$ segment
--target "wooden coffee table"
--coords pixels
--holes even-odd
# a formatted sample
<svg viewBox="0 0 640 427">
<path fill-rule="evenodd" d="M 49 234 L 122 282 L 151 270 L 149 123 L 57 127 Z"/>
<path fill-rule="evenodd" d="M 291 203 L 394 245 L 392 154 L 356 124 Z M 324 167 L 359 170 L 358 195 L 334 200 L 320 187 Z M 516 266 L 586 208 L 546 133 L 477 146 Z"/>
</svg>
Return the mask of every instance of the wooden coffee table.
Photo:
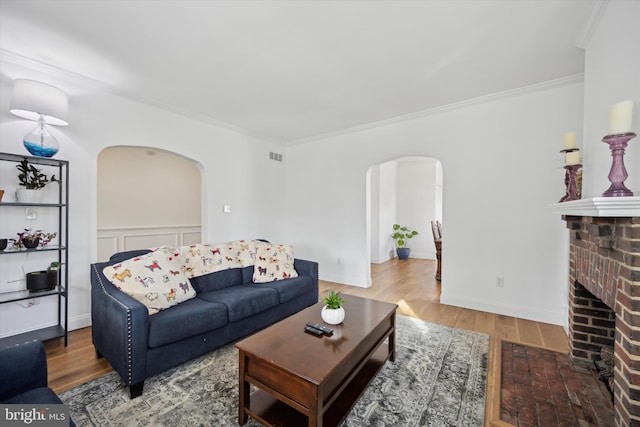
<svg viewBox="0 0 640 427">
<path fill-rule="evenodd" d="M 304 326 L 309 322 L 323 324 L 320 315 L 322 306 L 321 302 L 287 318 L 237 343 L 239 354 L 239 424 L 244 426 L 249 416 L 268 426 L 336 426 L 341 423 L 371 381 L 387 360 L 395 361 L 395 317 L 397 305 L 353 296 L 345 296 L 347 301 L 345 305 L 346 317 L 342 324 L 329 326 L 335 330 L 332 336 L 319 338 L 304 332 Z M 250 383 L 259 389 L 250 396 Z"/>
</svg>

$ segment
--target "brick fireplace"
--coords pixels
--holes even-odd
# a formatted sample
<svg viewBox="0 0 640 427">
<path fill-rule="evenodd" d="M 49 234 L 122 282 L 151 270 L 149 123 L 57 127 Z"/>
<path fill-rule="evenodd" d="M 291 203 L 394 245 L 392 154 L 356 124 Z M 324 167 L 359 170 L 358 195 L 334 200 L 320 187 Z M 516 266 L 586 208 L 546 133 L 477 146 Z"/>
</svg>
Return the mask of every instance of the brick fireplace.
<svg viewBox="0 0 640 427">
<path fill-rule="evenodd" d="M 640 217 L 604 216 L 577 216 L 565 214 L 563 218 L 570 232 L 569 325 L 570 354 L 574 363 L 592 368 L 600 358 L 600 351 L 603 346 L 613 345 L 615 369 L 613 384 L 615 422 L 617 426 L 640 425 Z"/>
</svg>

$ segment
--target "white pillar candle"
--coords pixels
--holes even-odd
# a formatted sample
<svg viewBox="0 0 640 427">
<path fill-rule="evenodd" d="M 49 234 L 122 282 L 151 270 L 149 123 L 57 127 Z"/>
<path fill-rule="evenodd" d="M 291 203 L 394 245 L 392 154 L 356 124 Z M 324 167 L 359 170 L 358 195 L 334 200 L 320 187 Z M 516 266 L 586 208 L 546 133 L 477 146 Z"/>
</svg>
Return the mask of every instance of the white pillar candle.
<svg viewBox="0 0 640 427">
<path fill-rule="evenodd" d="M 567 152 L 565 156 L 565 163 L 567 166 L 572 165 L 580 164 L 580 153 L 577 149 L 576 151 L 568 152 Z"/>
<path fill-rule="evenodd" d="M 564 149 L 572 149 L 577 148 L 576 141 L 576 133 L 577 132 L 573 131 L 572 132 L 568 132 L 564 134 Z"/>
<path fill-rule="evenodd" d="M 623 134 L 624 133 L 631 132 L 632 126 L 633 102 L 634 101 L 628 100 L 613 105 L 610 107 L 609 116 L 609 135 Z"/>
</svg>

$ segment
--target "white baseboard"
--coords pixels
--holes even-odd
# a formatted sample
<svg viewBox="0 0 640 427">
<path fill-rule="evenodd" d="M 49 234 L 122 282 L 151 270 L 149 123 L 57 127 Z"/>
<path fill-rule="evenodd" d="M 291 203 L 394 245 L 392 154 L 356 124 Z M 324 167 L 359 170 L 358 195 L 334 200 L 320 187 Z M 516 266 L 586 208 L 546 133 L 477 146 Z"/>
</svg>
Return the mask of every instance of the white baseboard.
<svg viewBox="0 0 640 427">
<path fill-rule="evenodd" d="M 91 313 L 85 314 L 68 319 L 67 331 L 71 331 L 91 326 Z M 45 328 L 55 326 L 58 324 L 55 322 L 48 322 L 43 324 L 42 324 L 28 328 L 22 329 L 13 330 L 2 334 L 0 334 L 0 338 L 4 338 Z"/>
<path fill-rule="evenodd" d="M 88 313 L 83 315 L 73 317 L 69 319 L 68 328 L 69 331 L 80 329 L 91 326 L 91 315 L 92 314 Z"/>
<path fill-rule="evenodd" d="M 379 258 L 373 258 L 371 259 L 371 263 L 377 264 L 381 264 L 385 262 L 390 261 L 392 258 L 388 256 L 387 257 Z"/>
<path fill-rule="evenodd" d="M 565 327 L 568 322 L 568 312 L 561 312 L 537 309 L 526 306 L 519 306 L 503 304 L 488 300 L 484 300 L 453 295 L 446 295 L 443 293 L 439 301 L 443 304 L 483 311 L 503 315 L 524 319 L 557 325 Z"/>
<path fill-rule="evenodd" d="M 366 288 L 371 286 L 371 283 L 361 283 L 360 281 L 352 279 L 343 275 L 327 273 L 319 274 L 319 279 L 322 280 L 340 284 L 345 285 L 360 287 Z"/>
</svg>

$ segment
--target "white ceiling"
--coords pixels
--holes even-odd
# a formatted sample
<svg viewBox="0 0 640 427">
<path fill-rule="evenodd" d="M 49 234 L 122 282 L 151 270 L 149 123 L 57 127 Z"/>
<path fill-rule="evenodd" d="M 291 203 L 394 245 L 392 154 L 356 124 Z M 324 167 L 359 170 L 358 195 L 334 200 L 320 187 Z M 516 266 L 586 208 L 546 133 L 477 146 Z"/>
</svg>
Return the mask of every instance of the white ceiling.
<svg viewBox="0 0 640 427">
<path fill-rule="evenodd" d="M 0 50 L 89 78 L 120 94 L 199 119 L 228 124 L 269 140 L 290 144 L 317 136 L 487 95 L 583 73 L 585 53 L 578 46 L 585 41 L 601 3 L 596 0 L 553 0 L 297 1 L 89 0 L 0 0 Z"/>
</svg>

